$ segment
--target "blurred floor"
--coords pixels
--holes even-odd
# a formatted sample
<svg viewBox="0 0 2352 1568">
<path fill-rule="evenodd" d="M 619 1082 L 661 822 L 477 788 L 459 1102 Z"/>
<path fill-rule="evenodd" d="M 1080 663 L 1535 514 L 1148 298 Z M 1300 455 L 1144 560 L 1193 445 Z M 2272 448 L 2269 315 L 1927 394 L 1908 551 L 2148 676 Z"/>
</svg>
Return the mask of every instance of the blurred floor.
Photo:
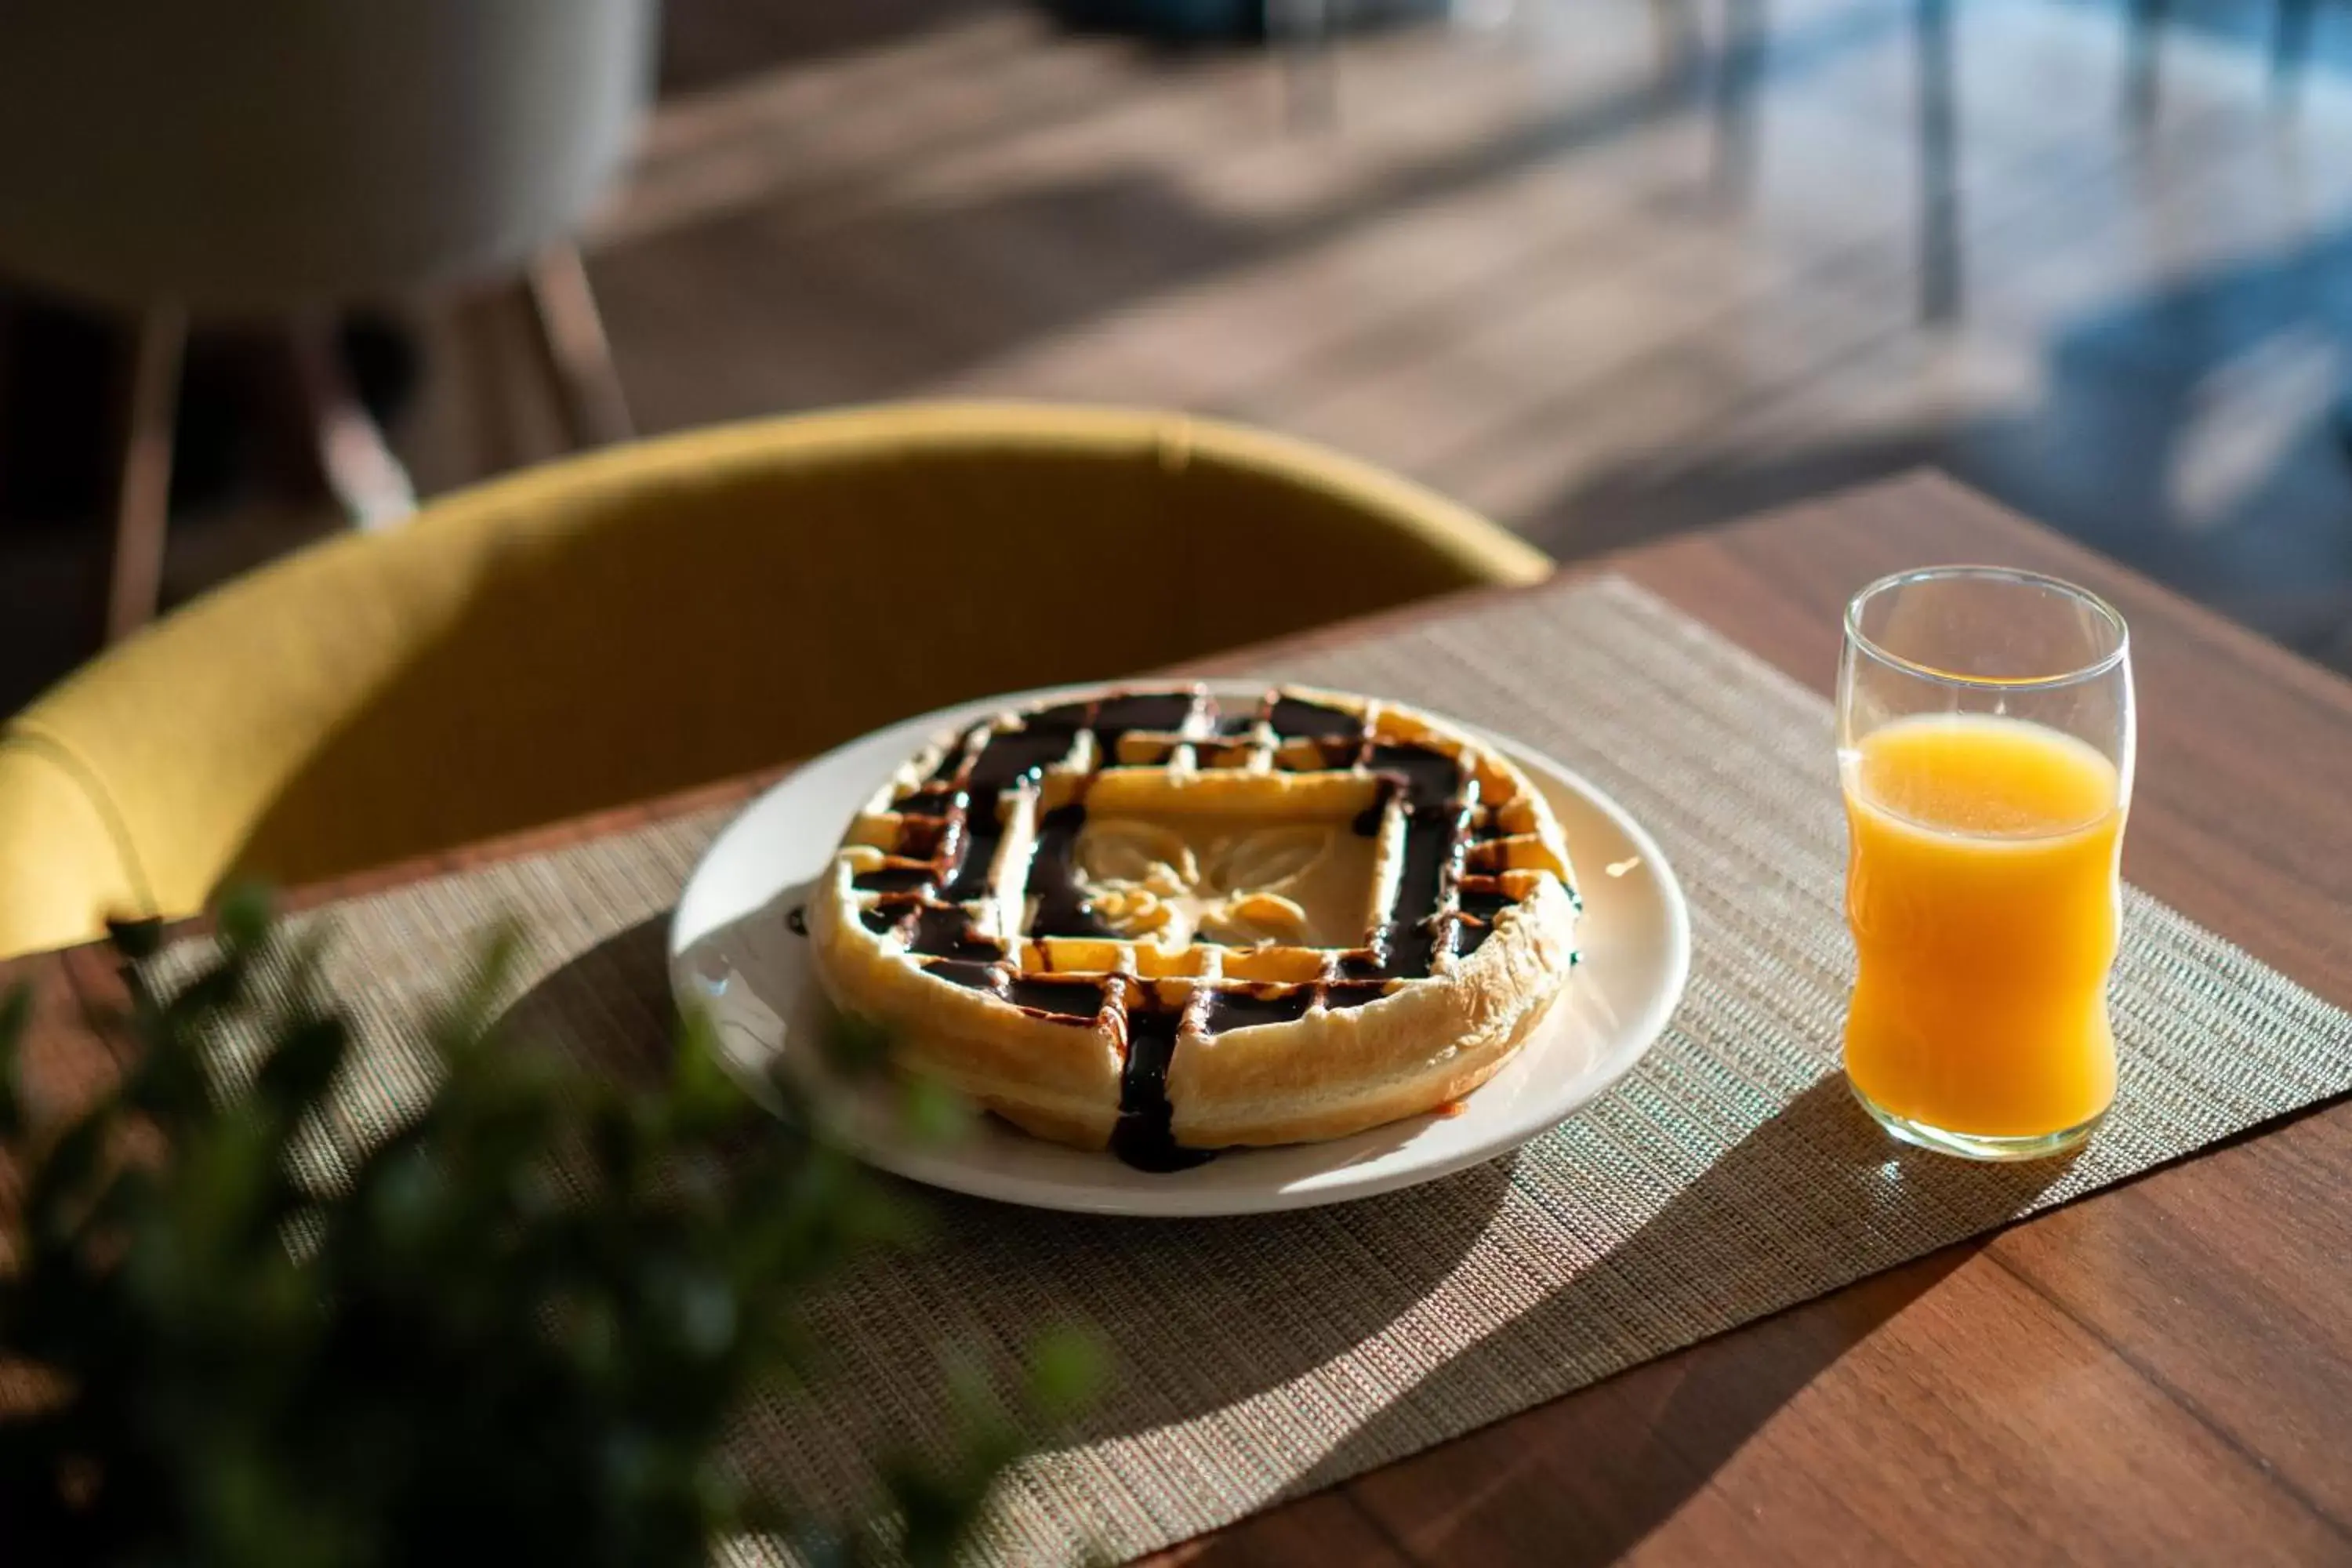
<svg viewBox="0 0 2352 1568">
<path fill-rule="evenodd" d="M 2322 15 L 2322 51 L 2292 116 L 2273 112 L 2260 44 L 2263 7 L 2215 1 L 2165 34 L 2161 108 L 2140 132 L 2121 112 L 2126 27 L 2112 5 L 2056 0 L 1973 0 L 1957 11 L 1965 314 L 1949 329 L 1917 324 L 1919 170 L 1909 0 L 1776 0 L 1748 191 L 1728 201 L 1709 182 L 1715 143 L 1703 94 L 1663 77 L 1647 0 L 1487 0 L 1488 27 L 1416 28 L 1346 43 L 1328 75 L 1291 80 L 1263 53 L 1164 54 L 1115 39 L 1068 37 L 1013 0 L 909 0 L 814 9 L 792 0 L 672 0 L 664 104 L 637 171 L 590 241 L 590 265 L 639 425 L 647 433 L 775 410 L 911 395 L 1026 395 L 1181 405 L 1277 426 L 1394 466 L 1490 512 L 1565 556 L 1720 519 L 1893 469 L 1931 462 L 2317 657 L 2352 669 L 2352 479 L 2328 414 L 2351 380 L 2352 18 Z M 554 449 L 552 425 L 499 362 L 520 356 L 515 327 L 481 304 L 427 322 L 421 389 L 394 432 L 428 491 Z M 73 656 L 81 531 L 0 535 L 0 710 L 22 700 Z M 217 506 L 177 527 L 170 585 L 182 594 L 325 525 L 314 507 Z"/>
</svg>

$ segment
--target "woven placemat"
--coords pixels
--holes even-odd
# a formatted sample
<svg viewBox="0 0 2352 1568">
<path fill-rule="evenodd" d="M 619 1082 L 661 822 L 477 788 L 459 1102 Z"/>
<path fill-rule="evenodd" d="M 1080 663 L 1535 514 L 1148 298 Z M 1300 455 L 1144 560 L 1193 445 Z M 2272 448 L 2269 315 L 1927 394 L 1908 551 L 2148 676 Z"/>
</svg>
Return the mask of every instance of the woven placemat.
<svg viewBox="0 0 2352 1568">
<path fill-rule="evenodd" d="M 1116 1352 L 1118 1384 L 1061 1446 L 1026 1460 L 1009 1480 L 984 1550 L 992 1562 L 1058 1562 L 1150 1550 L 1420 1449 L 1679 1347 L 2123 1177 L 2352 1086 L 2352 1018 L 2155 900 L 2132 890 L 2113 995 L 2125 1068 L 2116 1112 L 2073 1161 L 1986 1168 L 1903 1152 L 1852 1106 L 1834 1067 L 1851 955 L 1840 912 L 1843 830 L 1825 703 L 1622 579 L 1601 579 L 1567 592 L 1488 605 L 1348 647 L 1279 659 L 1263 675 L 1391 694 L 1518 737 L 1597 781 L 1652 828 L 1689 892 L 1696 945 L 1689 992 L 1666 1036 L 1618 1090 L 1507 1158 L 1422 1188 L 1307 1213 L 1213 1221 L 1117 1221 L 1040 1213 L 941 1195 L 934 1246 L 872 1261 L 813 1308 L 841 1374 L 824 1394 L 759 1410 L 742 1437 L 746 1461 L 772 1479 L 842 1509 L 866 1494 L 857 1454 L 933 1427 L 937 1357 L 951 1350 L 1003 1368 L 1040 1326 L 1073 1321 L 1097 1326 Z M 410 1029 L 424 1000 L 445 993 L 474 932 L 504 914 L 530 921 L 520 1006 L 534 1026 L 599 1060 L 642 1063 L 662 1048 L 669 1007 L 663 957 L 665 913 L 723 816 L 709 815 L 338 906 L 334 976 L 357 1001 L 365 1048 L 341 1105 L 344 1133 L 363 1138 L 423 1087 Z"/>
</svg>

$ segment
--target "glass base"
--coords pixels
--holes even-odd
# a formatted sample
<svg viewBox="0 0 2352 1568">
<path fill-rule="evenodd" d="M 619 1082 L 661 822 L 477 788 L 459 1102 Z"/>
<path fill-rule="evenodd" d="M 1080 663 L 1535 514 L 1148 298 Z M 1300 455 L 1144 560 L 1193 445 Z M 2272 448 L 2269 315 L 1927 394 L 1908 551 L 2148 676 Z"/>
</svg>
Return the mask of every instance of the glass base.
<svg viewBox="0 0 2352 1568">
<path fill-rule="evenodd" d="M 1981 1162 L 2010 1163 L 2048 1158 L 2072 1151 L 2087 1140 L 2105 1119 L 2105 1110 L 2077 1125 L 2051 1133 L 2027 1136 L 1996 1136 L 1953 1131 L 1904 1117 L 1874 1103 L 1847 1079 L 1853 1098 L 1885 1131 L 1898 1141 L 1936 1152 Z"/>
</svg>

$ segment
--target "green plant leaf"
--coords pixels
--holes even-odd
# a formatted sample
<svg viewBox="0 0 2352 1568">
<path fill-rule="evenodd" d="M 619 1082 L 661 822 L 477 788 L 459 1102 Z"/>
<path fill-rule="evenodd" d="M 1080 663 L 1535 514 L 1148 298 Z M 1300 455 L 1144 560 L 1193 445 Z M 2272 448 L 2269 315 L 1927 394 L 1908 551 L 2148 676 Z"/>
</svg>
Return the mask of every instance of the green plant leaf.
<svg viewBox="0 0 2352 1568">
<path fill-rule="evenodd" d="M 131 1005 L 94 1018 L 129 1065 L 119 1092 L 59 1127 L 35 1127 L 14 1073 L 28 1014 L 19 994 L 0 1005 L 0 1142 L 26 1179 L 0 1285 L 0 1358 L 57 1373 L 53 1408 L 0 1411 L 0 1558 L 20 1538 L 82 1543 L 42 1560 L 337 1568 L 493 1559 L 700 1568 L 723 1533 L 755 1525 L 817 1542 L 845 1563 L 887 1551 L 929 1564 L 961 1552 L 998 1472 L 1020 1449 L 1019 1422 L 975 1373 L 964 1375 L 956 1429 L 888 1468 L 897 1542 L 750 1488 L 728 1458 L 751 1398 L 824 1372 L 800 1307 L 806 1292 L 869 1247 L 919 1238 L 918 1211 L 825 1139 L 767 1124 L 727 1074 L 706 1021 L 681 1020 L 669 1074 L 649 1092 L 587 1073 L 541 1042 L 507 1038 L 498 1015 L 520 946 L 510 931 L 487 944 L 463 987 L 425 1022 L 426 1062 L 372 1055 L 323 979 L 324 926 L 285 938 L 259 893 L 241 893 L 219 911 L 220 942 L 195 975 L 169 985 L 152 926 L 119 927 Z M 1044 1341 L 1019 1382 L 1022 1416 L 1064 1411 L 1097 1376 L 1085 1349 Z M 333 1084 L 360 1072 L 415 1085 L 378 1120 L 333 1113 Z M 889 1042 L 877 1033 L 850 1044 L 864 1070 L 885 1065 Z"/>
<path fill-rule="evenodd" d="M 970 1137 L 976 1129 L 976 1112 L 970 1101 L 949 1086 L 932 1078 L 909 1076 L 900 1086 L 898 1117 L 902 1131 L 912 1140 L 936 1146 L 950 1145 Z"/>
<path fill-rule="evenodd" d="M 253 950 L 262 947 L 271 931 L 274 901 L 267 889 L 257 883 L 242 882 L 226 889 L 216 906 L 217 927 L 224 942 L 234 949 Z"/>
<path fill-rule="evenodd" d="M 107 926 L 110 942 L 123 958 L 135 962 L 142 962 L 154 956 L 160 949 L 164 922 L 159 917 L 109 917 Z"/>
<path fill-rule="evenodd" d="M 722 1067 L 714 1026 L 702 1009 L 688 1009 L 679 1017 L 667 1092 L 667 1108 L 674 1135 L 688 1137 L 715 1137 L 741 1123 L 751 1109 L 744 1094 Z"/>
<path fill-rule="evenodd" d="M 22 1076 L 22 1051 L 31 1017 L 33 994 L 29 984 L 20 982 L 12 984 L 0 999 L 0 1141 L 13 1142 L 22 1138 L 25 1131 L 26 1111 Z"/>
<path fill-rule="evenodd" d="M 1043 1331 L 1029 1347 L 1026 1395 L 1033 1410 L 1049 1420 L 1065 1420 L 1096 1398 L 1108 1378 L 1109 1351 L 1098 1334 L 1075 1326 L 1064 1325 Z"/>
<path fill-rule="evenodd" d="M 113 1130 L 112 1104 L 103 1101 L 70 1122 L 37 1161 L 27 1184 L 25 1199 L 26 1225 L 37 1242 L 74 1236 L 80 1215 L 95 1198 L 95 1187 L 103 1178 L 108 1141 Z"/>
<path fill-rule="evenodd" d="M 330 1016 L 293 1021 L 273 1040 L 255 1079 L 254 1093 L 282 1115 L 291 1117 L 313 1107 L 322 1099 L 347 1056 L 350 1041 L 348 1031 L 341 1018 Z"/>
<path fill-rule="evenodd" d="M 830 1068 L 846 1077 L 870 1077 L 885 1069 L 894 1056 L 891 1032 L 880 1023 L 845 1013 L 835 1013 L 820 1034 L 820 1047 Z"/>
</svg>

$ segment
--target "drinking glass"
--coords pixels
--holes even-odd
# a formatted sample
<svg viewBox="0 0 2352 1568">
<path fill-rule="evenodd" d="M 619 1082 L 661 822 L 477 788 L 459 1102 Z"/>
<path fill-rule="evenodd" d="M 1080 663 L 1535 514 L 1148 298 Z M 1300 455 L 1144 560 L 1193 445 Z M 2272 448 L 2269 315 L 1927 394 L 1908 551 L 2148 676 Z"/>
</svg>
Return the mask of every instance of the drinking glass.
<svg viewBox="0 0 2352 1568">
<path fill-rule="evenodd" d="M 1846 609 L 1838 698 L 1840 769 L 1850 832 L 1846 909 L 1860 962 L 1844 1033 L 1845 1072 L 1856 1099 L 1895 1137 L 1933 1150 L 1987 1161 L 2057 1154 L 2086 1139 L 2112 1104 L 2117 1071 L 2105 993 L 2121 926 L 2119 858 L 2134 775 L 2135 719 L 2127 629 L 2121 615 L 2092 593 L 2053 577 L 2011 569 L 1959 565 L 1906 572 L 1865 587 Z"/>
</svg>

